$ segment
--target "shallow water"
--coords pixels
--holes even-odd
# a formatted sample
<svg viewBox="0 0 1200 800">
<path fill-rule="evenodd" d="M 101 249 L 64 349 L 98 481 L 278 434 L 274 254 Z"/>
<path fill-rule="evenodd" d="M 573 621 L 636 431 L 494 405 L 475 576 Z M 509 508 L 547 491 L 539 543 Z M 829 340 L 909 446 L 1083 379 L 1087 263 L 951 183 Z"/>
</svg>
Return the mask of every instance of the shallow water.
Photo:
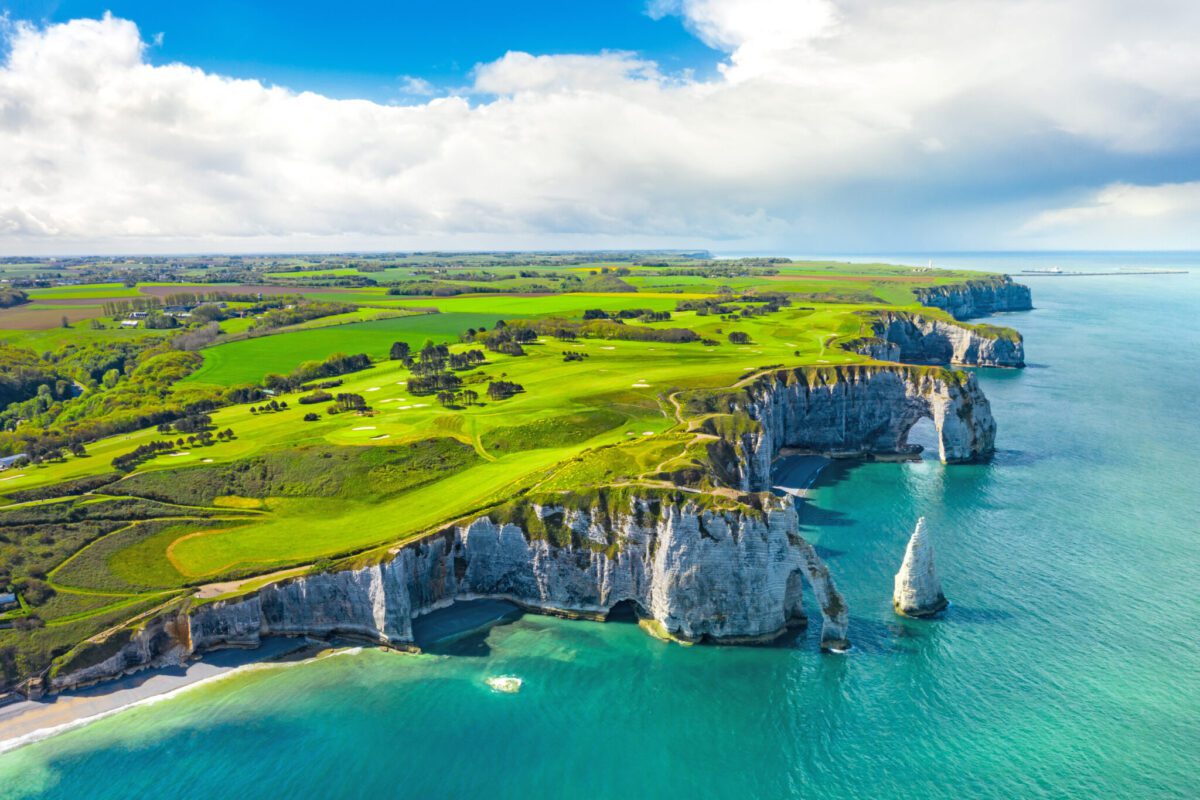
<svg viewBox="0 0 1200 800">
<path fill-rule="evenodd" d="M 254 669 L 0 757 L 0 797 L 119 798 L 152 796 L 213 797 L 629 798 L 942 797 L 1200 797 L 1200 518 L 1195 505 L 1200 478 L 1199 369 L 1200 272 L 1187 276 L 1031 279 L 1038 310 L 1006 319 L 1025 333 L 1030 369 L 979 373 L 1000 425 L 999 454 L 990 465 L 946 468 L 936 463 L 831 465 L 820 472 L 804 515 L 805 534 L 819 546 L 851 607 L 854 651 L 846 656 L 819 655 L 812 629 L 791 648 L 684 648 L 656 642 L 631 624 L 595 624 L 529 616 L 418 657 L 368 650 L 296 666 Z M 929 520 L 951 609 L 937 621 L 900 621 L 890 610 L 891 579 L 919 515 Z M 501 675 L 524 679 L 518 694 L 495 693 L 484 681 Z M 1067 270 L 1087 263 L 1055 258 Z"/>
</svg>

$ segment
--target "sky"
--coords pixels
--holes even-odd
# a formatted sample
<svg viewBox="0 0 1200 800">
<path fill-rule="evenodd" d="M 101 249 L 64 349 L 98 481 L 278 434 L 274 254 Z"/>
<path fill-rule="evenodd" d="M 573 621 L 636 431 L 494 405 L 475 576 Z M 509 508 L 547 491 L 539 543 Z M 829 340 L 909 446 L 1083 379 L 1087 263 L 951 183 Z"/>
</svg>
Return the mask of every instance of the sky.
<svg viewBox="0 0 1200 800">
<path fill-rule="evenodd" d="M 708 248 L 718 252 L 858 252 L 1017 249 L 1200 249 L 1200 3 L 1181 0 L 585 0 L 394 0 L 390 2 L 160 2 L 0 0 L 0 254 L 138 253 L 443 249 Z"/>
</svg>

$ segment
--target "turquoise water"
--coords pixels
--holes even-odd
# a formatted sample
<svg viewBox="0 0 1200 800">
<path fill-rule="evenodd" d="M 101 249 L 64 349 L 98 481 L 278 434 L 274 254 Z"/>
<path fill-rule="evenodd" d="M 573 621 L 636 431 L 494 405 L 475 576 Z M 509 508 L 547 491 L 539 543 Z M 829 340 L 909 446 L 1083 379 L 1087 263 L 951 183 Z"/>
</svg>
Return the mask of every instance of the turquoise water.
<svg viewBox="0 0 1200 800">
<path fill-rule="evenodd" d="M 161 796 L 202 797 L 626 798 L 1059 797 L 1200 797 L 1200 424 L 1200 324 L 1200 272 L 1187 276 L 1031 279 L 1037 310 L 1005 319 L 1026 333 L 1029 369 L 979 373 L 1000 425 L 998 457 L 990 465 L 946 468 L 936 463 L 835 465 L 822 473 L 805 516 L 806 534 L 819 545 L 852 609 L 853 654 L 820 656 L 811 630 L 793 647 L 758 649 L 664 646 L 628 624 L 575 623 L 530 616 L 457 643 L 448 653 L 410 657 L 369 650 L 295 666 L 254 669 L 0 757 L 0 797 L 117 798 Z M 940 572 L 953 607 L 937 622 L 899 621 L 890 609 L 891 579 L 917 516 L 926 515 L 937 542 Z M 519 695 L 494 694 L 483 680 L 513 674 L 526 680 Z M 1034 266 L 1080 267 L 1088 257 L 1035 261 Z"/>
</svg>

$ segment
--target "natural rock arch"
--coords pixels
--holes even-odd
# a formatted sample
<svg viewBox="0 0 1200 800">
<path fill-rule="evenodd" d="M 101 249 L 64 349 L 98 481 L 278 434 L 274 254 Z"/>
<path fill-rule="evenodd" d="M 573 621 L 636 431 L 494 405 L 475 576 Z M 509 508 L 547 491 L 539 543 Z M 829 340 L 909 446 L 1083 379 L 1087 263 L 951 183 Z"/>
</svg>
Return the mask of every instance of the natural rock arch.
<svg viewBox="0 0 1200 800">
<path fill-rule="evenodd" d="M 784 448 L 842 456 L 903 453 L 909 431 L 924 417 L 932 420 L 938 436 L 940 461 L 951 464 L 989 459 L 993 451 L 996 426 L 987 400 L 972 374 L 933 368 L 898 367 L 884 368 L 867 366 L 778 372 L 764 377 L 747 387 L 748 401 L 746 411 L 758 424 L 758 430 L 743 434 L 737 445 L 742 472 L 740 489 L 759 492 L 770 488 L 771 463 Z"/>
</svg>

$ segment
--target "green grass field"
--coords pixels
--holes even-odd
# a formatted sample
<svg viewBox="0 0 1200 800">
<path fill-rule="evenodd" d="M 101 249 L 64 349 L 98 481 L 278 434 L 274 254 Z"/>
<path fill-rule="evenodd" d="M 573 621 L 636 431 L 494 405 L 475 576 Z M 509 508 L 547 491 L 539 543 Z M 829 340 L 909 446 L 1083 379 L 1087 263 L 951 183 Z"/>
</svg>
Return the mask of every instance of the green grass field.
<svg viewBox="0 0 1200 800">
<path fill-rule="evenodd" d="M 419 348 L 426 339 L 442 342 L 456 341 L 461 333 L 472 327 L 491 327 L 501 316 L 497 314 L 464 313 L 427 314 L 341 325 L 330 325 L 216 345 L 203 351 L 205 364 L 185 381 L 229 386 L 257 382 L 267 373 L 287 373 L 304 361 L 323 359 L 336 352 L 351 354 L 363 352 L 376 358 L 385 357 L 394 341 L 404 341 Z"/>
</svg>

